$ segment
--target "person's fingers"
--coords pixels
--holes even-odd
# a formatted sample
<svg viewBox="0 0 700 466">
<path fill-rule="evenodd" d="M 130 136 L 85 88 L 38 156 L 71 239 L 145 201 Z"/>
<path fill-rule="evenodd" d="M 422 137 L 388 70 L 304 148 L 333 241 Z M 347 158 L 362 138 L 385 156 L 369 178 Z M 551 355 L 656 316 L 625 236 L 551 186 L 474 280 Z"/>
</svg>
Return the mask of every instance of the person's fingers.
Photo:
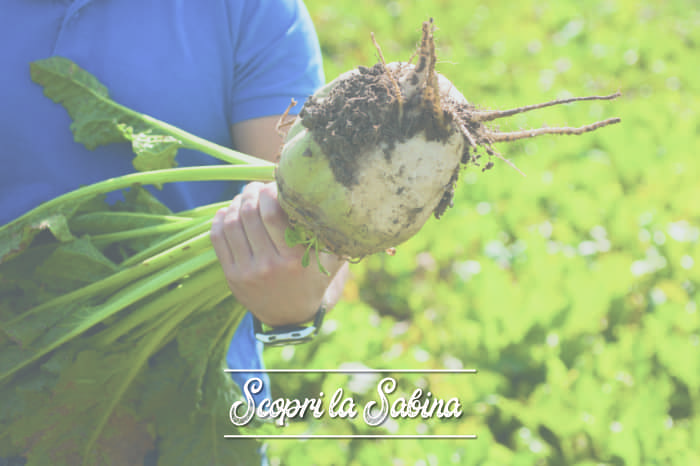
<svg viewBox="0 0 700 466">
<path fill-rule="evenodd" d="M 261 217 L 259 201 L 260 189 L 264 186 L 260 183 L 250 183 L 244 189 L 241 195 L 240 217 L 242 225 L 253 255 L 261 257 L 279 253 L 272 240 Z"/>
<path fill-rule="evenodd" d="M 304 251 L 303 247 L 299 245 L 291 250 L 286 243 L 285 236 L 285 232 L 289 224 L 288 217 L 278 202 L 278 198 L 277 187 L 273 182 L 264 186 L 260 191 L 259 199 L 260 213 L 261 218 L 271 239 L 278 251 L 283 254 L 292 253 L 296 254 Z"/>
<path fill-rule="evenodd" d="M 224 219 L 227 212 L 227 208 L 221 208 L 215 215 L 212 224 L 210 235 L 211 240 L 218 259 L 224 271 L 227 276 L 234 266 L 234 258 L 229 248 L 226 238 L 224 228 Z"/>
<path fill-rule="evenodd" d="M 245 267 L 250 262 L 252 254 L 252 250 L 242 224 L 240 216 L 240 209 L 242 200 L 240 194 L 233 199 L 230 206 L 226 209 L 226 213 L 223 219 L 223 225 L 224 235 L 234 263 L 241 267 Z"/>
</svg>

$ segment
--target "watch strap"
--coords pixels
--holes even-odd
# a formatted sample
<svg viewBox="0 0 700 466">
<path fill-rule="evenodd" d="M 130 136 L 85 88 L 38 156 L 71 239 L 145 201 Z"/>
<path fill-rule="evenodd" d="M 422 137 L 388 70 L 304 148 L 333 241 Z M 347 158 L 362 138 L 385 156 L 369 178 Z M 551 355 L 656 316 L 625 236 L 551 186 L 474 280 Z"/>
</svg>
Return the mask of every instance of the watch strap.
<svg viewBox="0 0 700 466">
<path fill-rule="evenodd" d="M 326 311 L 325 305 L 321 305 L 315 315 L 313 322 L 308 325 L 290 325 L 271 328 L 267 330 L 263 330 L 263 324 L 254 316 L 254 331 L 256 339 L 267 346 L 277 346 L 301 344 L 312 340 L 318 333 L 322 325 Z"/>
</svg>

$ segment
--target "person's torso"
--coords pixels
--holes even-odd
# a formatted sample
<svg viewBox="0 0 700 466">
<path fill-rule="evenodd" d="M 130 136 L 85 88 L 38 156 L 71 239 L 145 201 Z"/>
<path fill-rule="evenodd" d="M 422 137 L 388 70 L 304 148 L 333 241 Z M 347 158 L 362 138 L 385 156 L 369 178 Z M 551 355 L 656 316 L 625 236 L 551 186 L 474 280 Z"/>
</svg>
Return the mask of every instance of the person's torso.
<svg viewBox="0 0 700 466">
<path fill-rule="evenodd" d="M 218 144 L 231 146 L 230 125 L 236 121 L 234 96 L 239 78 L 250 70 L 238 69 L 237 56 L 252 48 L 248 45 L 269 33 L 259 24 L 251 24 L 250 12 L 259 10 L 264 3 L 269 11 L 295 2 L 260 2 L 145 0 L 4 0 L 0 10 L 0 155 L 0 226 L 46 200 L 84 185 L 133 171 L 131 153 L 128 144 L 114 144 L 91 151 L 73 141 L 67 111 L 43 95 L 41 87 L 30 80 L 30 62 L 56 55 L 68 58 L 92 74 L 107 87 L 113 99 L 123 105 L 158 118 Z M 240 187 L 238 183 L 208 182 L 166 185 L 158 195 L 172 210 L 179 210 L 232 197 Z M 212 157 L 182 149 L 176 158 L 179 165 L 221 163 Z M 268 26 L 284 31 L 267 13 Z M 296 94 L 284 97 L 286 102 Z"/>
</svg>

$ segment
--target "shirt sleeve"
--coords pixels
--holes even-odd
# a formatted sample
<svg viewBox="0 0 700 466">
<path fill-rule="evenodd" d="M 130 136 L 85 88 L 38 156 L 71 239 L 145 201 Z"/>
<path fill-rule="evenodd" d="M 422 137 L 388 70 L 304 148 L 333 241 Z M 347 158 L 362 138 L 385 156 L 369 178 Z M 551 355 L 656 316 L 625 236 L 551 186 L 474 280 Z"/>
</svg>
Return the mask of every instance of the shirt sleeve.
<svg viewBox="0 0 700 466">
<path fill-rule="evenodd" d="M 305 99 L 323 84 L 324 80 L 321 54 L 317 36 L 310 16 L 302 0 L 260 0 L 242 2 L 234 1 L 242 11 L 236 16 L 238 23 L 232 25 L 234 38 L 233 87 L 231 95 L 231 123 L 264 116 L 278 115 L 284 112 L 291 100 L 295 99 L 299 103 L 290 113 L 297 114 Z"/>
</svg>

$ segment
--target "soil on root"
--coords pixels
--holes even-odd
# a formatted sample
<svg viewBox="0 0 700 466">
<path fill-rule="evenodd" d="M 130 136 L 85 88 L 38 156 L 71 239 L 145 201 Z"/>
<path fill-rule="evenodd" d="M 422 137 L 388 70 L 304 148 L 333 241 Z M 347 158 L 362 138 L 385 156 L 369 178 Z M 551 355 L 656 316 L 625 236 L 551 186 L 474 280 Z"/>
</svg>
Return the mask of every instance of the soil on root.
<svg viewBox="0 0 700 466">
<path fill-rule="evenodd" d="M 446 141 L 454 130 L 452 112 L 445 111 L 441 122 L 436 117 L 434 107 L 419 94 L 402 103 L 403 118 L 399 118 L 399 96 L 395 95 L 391 80 L 383 63 L 377 63 L 372 68 L 359 67 L 358 72 L 339 82 L 324 99 L 309 98 L 301 111 L 302 124 L 311 131 L 315 141 L 326 155 L 336 181 L 349 188 L 358 183 L 358 173 L 364 155 L 378 146 L 383 148 L 384 156 L 390 161 L 396 143 L 405 141 L 423 130 L 428 140 Z"/>
<path fill-rule="evenodd" d="M 612 118 L 581 127 L 540 128 L 504 133 L 488 129 L 483 123 L 496 119 L 549 106 L 587 100 L 609 100 L 620 96 L 619 92 L 611 95 L 567 98 L 501 111 L 478 110 L 471 104 L 438 94 L 433 20 L 423 23 L 421 44 L 414 57 L 418 55 L 418 66 L 407 63 L 395 63 L 387 66 L 378 44 L 373 40 L 381 61 L 371 68 L 359 67 L 357 72 L 339 81 L 325 98 L 309 98 L 300 113 L 303 125 L 311 131 L 314 139 L 327 157 L 336 181 L 349 188 L 357 184 L 363 156 L 380 146 L 387 160 L 391 160 L 396 144 L 407 140 L 423 131 L 427 140 L 445 142 L 455 132 L 461 132 L 465 142 L 460 165 L 472 164 L 481 167 L 481 151 L 485 152 L 489 159 L 482 165 L 482 172 L 493 167 L 492 156 L 499 158 L 521 173 L 514 165 L 493 149 L 492 144 L 533 137 L 543 134 L 581 134 L 620 122 L 620 118 Z M 444 195 L 433 212 L 438 219 L 451 204 L 460 167 L 456 167 L 453 175 L 445 187 Z M 415 87 L 423 79 L 422 90 L 406 98 L 400 94 L 399 76 L 412 73 L 409 78 Z"/>
</svg>

